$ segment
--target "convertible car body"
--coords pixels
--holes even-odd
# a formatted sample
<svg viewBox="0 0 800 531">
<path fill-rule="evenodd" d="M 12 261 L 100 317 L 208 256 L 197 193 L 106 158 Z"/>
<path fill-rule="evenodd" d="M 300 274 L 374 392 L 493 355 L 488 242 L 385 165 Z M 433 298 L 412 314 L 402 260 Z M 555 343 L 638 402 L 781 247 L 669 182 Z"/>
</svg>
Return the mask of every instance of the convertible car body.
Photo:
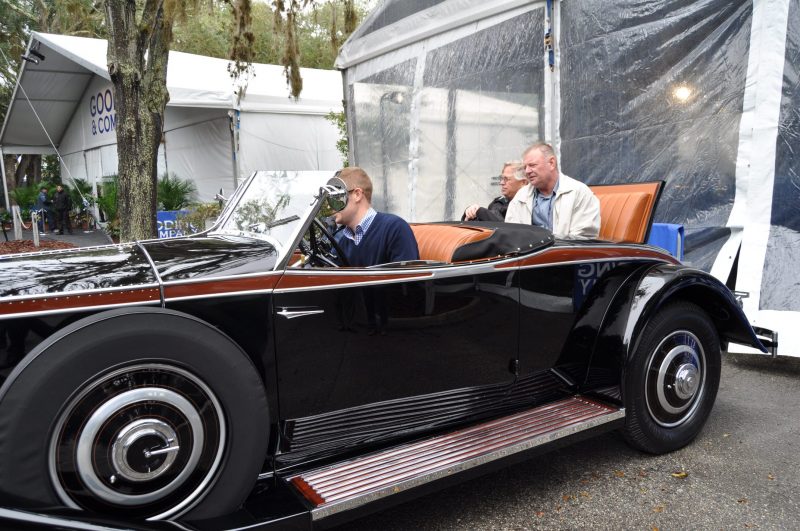
<svg viewBox="0 0 800 531">
<path fill-rule="evenodd" d="M 693 441 L 711 411 L 720 379 L 720 354 L 730 340 L 765 350 L 728 289 L 707 274 L 684 266 L 657 248 L 633 243 L 554 240 L 550 232 L 531 226 L 496 223 L 438 223 L 413 225 L 421 260 L 355 269 L 344 264 L 327 218 L 347 203 L 344 183 L 319 172 L 258 172 L 236 191 L 214 228 L 193 237 L 0 257 L 0 496 L 0 517 L 43 526 L 59 522 L 138 522 L 138 527 L 178 525 L 184 528 L 306 528 L 328 526 L 602 430 L 620 429 L 633 446 L 651 453 L 669 452 Z"/>
</svg>

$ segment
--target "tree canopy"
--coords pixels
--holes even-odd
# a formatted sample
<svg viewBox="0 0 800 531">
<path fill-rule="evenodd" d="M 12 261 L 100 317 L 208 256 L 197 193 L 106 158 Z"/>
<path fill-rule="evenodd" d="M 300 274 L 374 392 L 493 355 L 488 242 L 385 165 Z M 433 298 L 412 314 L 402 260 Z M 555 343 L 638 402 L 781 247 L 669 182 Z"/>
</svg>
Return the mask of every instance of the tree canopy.
<svg viewBox="0 0 800 531">
<path fill-rule="evenodd" d="M 19 0 L 0 4 L 1 49 L 5 55 L 0 66 L 0 120 L 4 119 L 19 67 L 19 58 L 33 30 L 108 39 L 108 67 L 118 105 L 117 134 L 121 238 L 125 240 L 147 238 L 155 235 L 156 161 L 162 131 L 164 111 L 170 97 L 165 87 L 169 49 L 233 60 L 230 74 L 235 77 L 247 71 L 252 62 L 284 64 L 291 94 L 296 98 L 303 89 L 298 67 L 332 68 L 338 48 L 354 29 L 366 10 L 369 0 L 272 0 L 269 4 L 248 0 L 174 0 L 168 3 L 156 0 Z"/>
</svg>

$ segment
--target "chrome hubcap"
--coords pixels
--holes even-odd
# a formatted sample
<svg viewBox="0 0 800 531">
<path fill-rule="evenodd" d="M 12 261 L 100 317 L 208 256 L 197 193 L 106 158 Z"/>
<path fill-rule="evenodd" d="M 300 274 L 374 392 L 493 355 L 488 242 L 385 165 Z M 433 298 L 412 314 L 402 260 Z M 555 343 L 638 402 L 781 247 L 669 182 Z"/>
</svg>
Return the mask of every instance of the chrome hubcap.
<svg viewBox="0 0 800 531">
<path fill-rule="evenodd" d="M 698 374 L 698 370 L 696 366 L 691 364 L 685 364 L 678 368 L 675 377 L 674 388 L 676 393 L 680 398 L 685 399 L 691 398 L 697 390 L 699 382 Z"/>
<path fill-rule="evenodd" d="M 112 446 L 112 463 L 118 474 L 131 481 L 145 481 L 153 479 L 169 469 L 175 460 L 180 447 L 177 443 L 177 434 L 173 428 L 166 423 L 156 419 L 144 419 L 134 422 L 123 428 Z"/>
<path fill-rule="evenodd" d="M 684 422 L 691 417 L 700 401 L 704 388 L 706 365 L 705 353 L 697 336 L 687 330 L 680 330 L 672 333 L 663 339 L 650 356 L 645 386 L 645 397 L 649 413 L 655 422 L 664 427 L 674 427 Z"/>
<path fill-rule="evenodd" d="M 51 439 L 50 473 L 53 483 L 63 502 L 71 507 L 101 512 L 124 510 L 134 517 L 167 518 L 190 506 L 211 482 L 220 464 L 225 443 L 225 424 L 221 406 L 208 387 L 188 371 L 163 364 L 142 364 L 119 370 L 90 382 L 67 406 Z"/>
</svg>

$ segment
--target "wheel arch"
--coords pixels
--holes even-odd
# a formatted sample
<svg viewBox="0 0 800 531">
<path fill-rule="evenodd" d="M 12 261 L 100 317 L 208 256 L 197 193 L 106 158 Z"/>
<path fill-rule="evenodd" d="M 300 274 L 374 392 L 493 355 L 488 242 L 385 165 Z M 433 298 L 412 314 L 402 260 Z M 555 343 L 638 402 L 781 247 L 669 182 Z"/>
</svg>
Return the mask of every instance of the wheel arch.
<svg viewBox="0 0 800 531">
<path fill-rule="evenodd" d="M 266 386 L 262 372 L 258 371 L 250 355 L 230 336 L 218 328 L 195 316 L 181 311 L 160 307 L 125 307 L 94 313 L 78 319 L 58 329 L 38 344 L 18 362 L 0 387 L 0 406 L 7 390 L 21 373 L 39 356 L 56 343 L 66 337 L 83 329 L 101 322 L 126 316 L 133 315 L 150 314 L 161 315 L 168 319 L 186 319 L 202 325 L 210 332 L 223 337 L 251 363 L 262 381 L 262 385 Z M 272 404 L 270 404 L 270 415 L 272 415 Z"/>
<path fill-rule="evenodd" d="M 714 277 L 700 270 L 671 265 L 659 265 L 650 269 L 632 289 L 627 308 L 627 317 L 624 322 L 624 331 L 621 335 L 625 353 L 624 361 L 627 363 L 638 345 L 642 330 L 664 305 L 679 300 L 684 300 L 695 304 L 706 312 L 713 324 L 723 345 L 731 341 L 752 346 L 766 353 L 766 349 L 760 342 L 745 315 L 728 288 Z"/>
<path fill-rule="evenodd" d="M 755 334 L 746 317 L 727 287 L 712 276 L 702 271 L 678 265 L 658 264 L 631 272 L 615 292 L 609 304 L 604 308 L 592 347 L 592 360 L 589 368 L 614 367 L 624 378 L 624 370 L 636 349 L 642 330 L 663 306 L 673 301 L 684 300 L 694 303 L 709 314 L 722 344 L 732 341 L 752 346 L 767 352 Z"/>
</svg>

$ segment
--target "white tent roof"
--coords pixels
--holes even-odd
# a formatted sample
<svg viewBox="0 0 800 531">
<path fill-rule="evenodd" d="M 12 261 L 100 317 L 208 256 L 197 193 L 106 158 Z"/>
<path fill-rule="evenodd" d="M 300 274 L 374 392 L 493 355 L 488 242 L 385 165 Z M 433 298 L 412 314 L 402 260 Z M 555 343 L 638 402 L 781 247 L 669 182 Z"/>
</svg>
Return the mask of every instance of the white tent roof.
<svg viewBox="0 0 800 531">
<path fill-rule="evenodd" d="M 33 32 L 29 46 L 46 57 L 37 64 L 23 62 L 16 89 L 0 134 L 0 145 L 6 153 L 52 153 L 47 136 L 58 146 L 69 122 L 94 75 L 110 80 L 106 57 L 107 41 L 103 40 Z M 172 51 L 169 58 L 167 84 L 170 95 L 169 106 L 182 107 L 236 109 L 243 111 L 302 114 L 322 114 L 341 108 L 342 84 L 340 72 L 330 70 L 301 69 L 304 86 L 301 97 L 296 102 L 290 96 L 282 66 L 253 64 L 254 75 L 250 74 L 244 99 L 236 104 L 236 87 L 228 72 L 229 61 L 225 60 Z M 35 110 L 35 114 L 26 100 L 26 95 Z M 38 122 L 38 118 L 42 121 L 47 135 Z"/>
</svg>

